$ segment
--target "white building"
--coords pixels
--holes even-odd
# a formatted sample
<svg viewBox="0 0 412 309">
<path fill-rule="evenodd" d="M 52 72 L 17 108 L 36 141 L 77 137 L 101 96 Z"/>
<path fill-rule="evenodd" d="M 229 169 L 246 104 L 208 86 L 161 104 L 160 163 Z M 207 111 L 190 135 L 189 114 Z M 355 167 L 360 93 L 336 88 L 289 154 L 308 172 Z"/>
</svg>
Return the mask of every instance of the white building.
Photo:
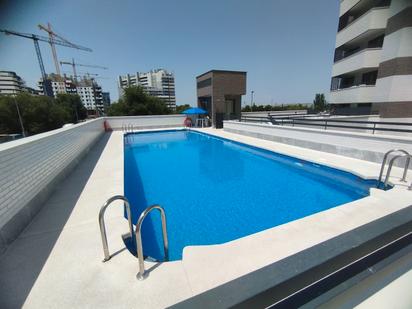
<svg viewBox="0 0 412 309">
<path fill-rule="evenodd" d="M 102 94 L 102 90 L 100 86 L 96 84 L 88 85 L 83 84 L 77 87 L 77 93 L 80 97 L 83 104 L 88 110 L 95 110 L 97 109 L 101 111 L 104 111 L 104 107 Z"/>
<path fill-rule="evenodd" d="M 155 96 L 162 99 L 167 105 L 170 109 L 175 109 L 176 105 L 175 90 L 175 85 L 174 74 L 167 71 L 163 69 L 156 69 L 146 73 L 138 72 L 134 74 L 128 74 L 124 76 L 118 76 L 118 82 L 119 92 L 120 98 L 123 94 L 123 89 L 130 86 L 135 86 L 139 85 L 143 87 L 150 95 Z"/>
<path fill-rule="evenodd" d="M 100 85 L 98 85 L 94 79 L 87 79 L 85 78 L 79 81 L 74 81 L 71 77 L 61 76 L 50 74 L 49 77 L 51 81 L 51 85 L 54 98 L 59 94 L 77 94 L 79 95 L 83 105 L 85 106 L 87 110 L 94 111 L 99 110 L 100 112 L 104 112 L 104 106 L 103 102 L 102 89 Z M 39 88 L 43 90 L 43 83 L 41 79 L 38 84 Z"/>
<path fill-rule="evenodd" d="M 412 0 L 340 0 L 340 14 L 332 75 L 330 101 L 336 113 L 364 113 L 370 111 L 379 111 L 382 117 L 412 116 Z"/>
<path fill-rule="evenodd" d="M 35 90 L 31 88 L 26 86 L 25 83 L 22 78 L 15 73 L 16 72 L 8 71 L 0 71 L 0 95 L 14 95 L 23 92 L 25 92 L 33 94 L 37 94 L 39 93 Z"/>
</svg>

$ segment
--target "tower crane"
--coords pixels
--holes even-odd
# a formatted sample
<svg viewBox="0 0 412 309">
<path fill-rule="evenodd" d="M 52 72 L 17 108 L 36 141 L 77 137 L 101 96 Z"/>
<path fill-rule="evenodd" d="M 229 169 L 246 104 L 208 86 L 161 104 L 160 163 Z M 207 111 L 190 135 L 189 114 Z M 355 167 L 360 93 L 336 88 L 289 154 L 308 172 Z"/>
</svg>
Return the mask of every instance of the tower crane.
<svg viewBox="0 0 412 309">
<path fill-rule="evenodd" d="M 96 65 L 92 65 L 76 63 L 75 62 L 74 60 L 73 57 L 71 62 L 65 61 L 60 61 L 60 64 L 63 65 L 71 65 L 73 70 L 73 75 L 76 80 L 77 73 L 76 72 L 76 66 L 80 66 L 84 67 L 95 68 L 106 70 L 108 69 L 107 67 Z"/>
<path fill-rule="evenodd" d="M 51 43 L 49 42 L 51 41 L 56 45 L 79 49 L 79 50 L 92 51 L 90 48 L 84 47 L 79 45 L 75 45 L 67 42 L 63 40 L 54 38 L 52 39 L 48 37 L 43 36 L 29 33 L 23 33 L 10 30 L 0 29 L 0 31 L 7 35 L 12 35 L 30 39 L 33 41 L 40 68 L 41 73 L 43 81 L 43 91 L 45 95 L 49 96 L 53 96 L 52 90 L 50 85 L 46 85 L 47 77 L 44 67 L 44 65 L 39 45 L 39 41 Z"/>
<path fill-rule="evenodd" d="M 50 22 L 49 24 L 48 22 L 47 27 L 40 24 L 38 24 L 39 29 L 44 31 L 48 33 L 49 37 L 49 42 L 52 52 L 54 62 L 57 74 L 60 75 L 60 68 L 57 56 L 57 54 L 55 46 L 55 38 L 57 38 L 74 48 L 81 49 L 88 51 L 92 51 L 91 49 L 87 48 L 83 48 L 83 47 L 73 43 L 64 38 L 53 31 Z"/>
</svg>

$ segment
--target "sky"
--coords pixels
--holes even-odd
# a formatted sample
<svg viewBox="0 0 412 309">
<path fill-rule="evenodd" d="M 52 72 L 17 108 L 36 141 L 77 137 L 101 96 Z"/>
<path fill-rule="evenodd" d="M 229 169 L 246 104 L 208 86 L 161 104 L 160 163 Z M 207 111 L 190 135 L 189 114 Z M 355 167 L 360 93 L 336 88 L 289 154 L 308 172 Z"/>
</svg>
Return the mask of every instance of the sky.
<svg viewBox="0 0 412 309">
<path fill-rule="evenodd" d="M 247 71 L 247 93 L 243 98 L 244 103 L 250 103 L 250 92 L 254 90 L 254 103 L 262 104 L 312 103 L 316 92 L 328 95 L 338 19 L 339 0 L 333 0 L 158 0 L 72 0 L 68 1 L 30 0 L 0 0 L 0 28 L 22 32 L 46 35 L 36 25 L 51 23 L 54 31 L 74 43 L 91 48 L 93 53 L 57 46 L 58 61 L 67 61 L 73 58 L 79 63 L 106 66 L 108 70 L 77 67 L 78 72 L 99 74 L 98 82 L 102 85 L 104 91 L 110 91 L 112 101 L 118 98 L 117 76 L 139 71 L 143 72 L 160 67 L 175 73 L 177 105 L 196 105 L 196 76 L 212 69 Z M 35 87 L 41 75 L 32 40 L 0 34 L 0 70 L 14 71 L 24 79 L 28 86 Z M 55 72 L 50 46 L 46 43 L 40 43 L 46 74 Z M 71 74 L 71 66 L 63 66 L 63 72 Z"/>
</svg>

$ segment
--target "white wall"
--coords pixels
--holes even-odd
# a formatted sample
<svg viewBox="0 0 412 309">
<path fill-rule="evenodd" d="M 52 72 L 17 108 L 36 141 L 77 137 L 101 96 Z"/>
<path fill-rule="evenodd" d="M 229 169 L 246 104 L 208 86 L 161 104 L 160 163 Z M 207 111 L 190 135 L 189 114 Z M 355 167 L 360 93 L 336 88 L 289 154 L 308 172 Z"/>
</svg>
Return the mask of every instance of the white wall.
<svg viewBox="0 0 412 309">
<path fill-rule="evenodd" d="M 348 132 L 297 127 L 284 127 L 276 125 L 247 123 L 243 122 L 229 121 L 224 121 L 224 130 L 230 132 L 246 135 L 273 141 L 292 145 L 355 158 L 378 163 L 381 163 L 385 152 L 394 148 L 402 148 L 412 153 L 412 137 L 374 135 L 363 133 Z M 398 165 L 402 164 L 398 160 Z"/>
<path fill-rule="evenodd" d="M 123 125 L 133 124 L 134 129 L 175 127 L 182 127 L 186 115 L 157 115 L 153 116 L 106 117 L 89 121 L 68 127 L 47 132 L 11 142 L 0 144 L 0 253 L 13 241 L 41 208 L 56 186 L 77 164 L 82 157 L 104 133 L 104 120 L 115 130 L 121 130 Z"/>
<path fill-rule="evenodd" d="M 412 57 L 412 27 L 407 27 L 398 30 L 386 36 L 384 40 L 383 46 L 381 62 L 383 62 L 394 58 L 403 57 Z"/>
<path fill-rule="evenodd" d="M 361 69 L 362 68 L 375 68 L 379 67 L 379 63 L 381 62 L 381 54 L 382 48 L 369 48 L 360 51 L 350 56 L 340 60 L 334 63 L 332 69 L 332 76 L 336 76 Z"/>
<path fill-rule="evenodd" d="M 340 4 L 340 11 L 339 16 L 341 16 L 351 9 L 353 7 L 358 3 L 361 1 L 359 0 L 342 0 Z"/>
<path fill-rule="evenodd" d="M 359 103 L 373 102 L 376 90 L 376 85 L 362 85 L 336 90 L 330 91 L 330 103 L 335 104 Z"/>
<path fill-rule="evenodd" d="M 103 119 L 99 118 L 69 127 L 55 130 L 11 142 L 0 144 L 0 252 L 16 237 L 37 212 L 56 184 L 56 179 L 62 178 L 62 174 L 68 173 L 76 164 L 77 160 L 103 135 Z"/>
<path fill-rule="evenodd" d="M 412 75 L 395 75 L 377 79 L 376 86 L 376 90 L 377 90 L 374 94 L 372 102 L 410 102 L 412 99 Z"/>
<path fill-rule="evenodd" d="M 108 117 L 104 118 L 113 130 L 122 130 L 123 126 L 133 125 L 133 129 L 144 129 L 157 128 L 178 127 L 182 127 L 186 116 L 181 114 L 176 115 L 165 115 L 143 116 L 130 116 Z"/>
<path fill-rule="evenodd" d="M 335 47 L 338 47 L 359 36 L 368 30 L 375 29 L 386 29 L 387 20 L 390 15 L 390 8 L 374 8 L 369 11 L 354 21 L 344 29 L 337 33 Z"/>
</svg>

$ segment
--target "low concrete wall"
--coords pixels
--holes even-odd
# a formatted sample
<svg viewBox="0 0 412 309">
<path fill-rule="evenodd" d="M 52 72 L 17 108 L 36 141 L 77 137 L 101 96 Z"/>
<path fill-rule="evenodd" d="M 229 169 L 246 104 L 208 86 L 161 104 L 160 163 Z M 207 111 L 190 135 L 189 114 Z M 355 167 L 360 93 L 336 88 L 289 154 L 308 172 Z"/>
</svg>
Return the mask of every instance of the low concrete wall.
<svg viewBox="0 0 412 309">
<path fill-rule="evenodd" d="M 65 128 L 55 130 L 0 145 L 0 253 L 15 239 L 37 213 L 58 184 L 77 164 L 82 157 L 104 133 L 103 117 Z"/>
<path fill-rule="evenodd" d="M 104 121 L 114 130 L 122 130 L 123 126 L 128 126 L 132 125 L 134 129 L 181 127 L 186 115 L 154 115 L 147 116 L 103 117 L 68 127 L 55 130 L 11 142 L 0 144 L 0 255 L 7 246 L 15 239 L 37 213 L 62 179 L 66 177 L 88 151 L 104 133 Z"/>
<path fill-rule="evenodd" d="M 394 148 L 402 148 L 412 153 L 412 138 L 400 136 L 375 135 L 363 133 L 348 132 L 297 127 L 289 127 L 266 124 L 260 124 L 231 121 L 224 121 L 224 130 L 230 132 L 259 138 L 291 145 L 340 155 L 359 159 L 378 163 L 382 162 L 385 152 Z M 398 160 L 394 165 L 402 166 L 402 161 Z"/>
<path fill-rule="evenodd" d="M 134 129 L 144 129 L 159 128 L 178 127 L 182 127 L 184 120 L 187 116 L 179 114 L 177 115 L 164 115 L 142 116 L 130 116 L 108 117 L 104 118 L 113 130 L 122 130 L 123 127 L 128 126 L 133 126 Z"/>
</svg>

